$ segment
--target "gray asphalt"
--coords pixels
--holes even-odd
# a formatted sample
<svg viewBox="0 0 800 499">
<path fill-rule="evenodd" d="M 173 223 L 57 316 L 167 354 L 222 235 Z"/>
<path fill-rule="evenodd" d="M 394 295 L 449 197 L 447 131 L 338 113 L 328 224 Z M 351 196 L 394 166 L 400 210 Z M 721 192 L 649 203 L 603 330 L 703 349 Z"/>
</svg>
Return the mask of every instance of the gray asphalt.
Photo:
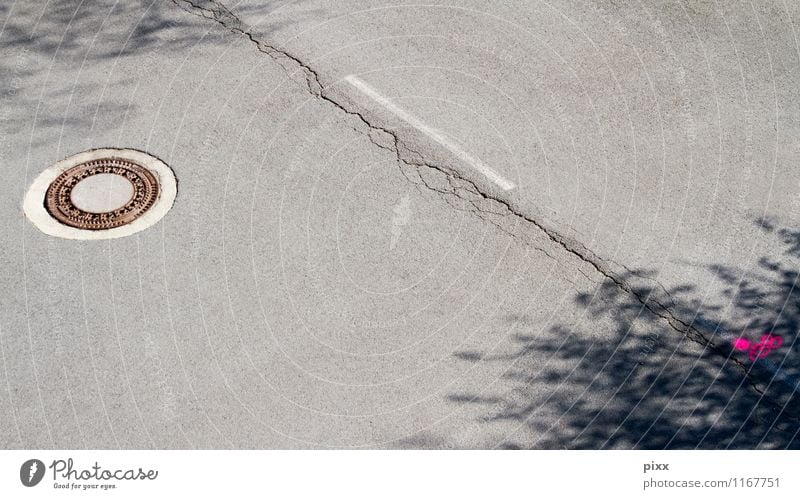
<svg viewBox="0 0 800 499">
<path fill-rule="evenodd" d="M 0 7 L 3 181 L 0 185 L 0 448 L 799 448 L 798 349 L 800 221 L 800 54 L 798 5 L 789 2 L 477 1 L 407 5 L 385 1 L 232 2 L 144 0 L 128 2 L 17 1 Z M 171 166 L 179 182 L 173 209 L 156 226 L 129 237 L 105 241 L 74 241 L 44 235 L 24 218 L 21 201 L 34 178 L 52 162 L 100 146 L 145 150 Z M 755 351 L 733 346 L 767 344 L 770 337 L 781 345 Z M 353 84 L 353 75 L 381 95 L 377 98 Z"/>
</svg>

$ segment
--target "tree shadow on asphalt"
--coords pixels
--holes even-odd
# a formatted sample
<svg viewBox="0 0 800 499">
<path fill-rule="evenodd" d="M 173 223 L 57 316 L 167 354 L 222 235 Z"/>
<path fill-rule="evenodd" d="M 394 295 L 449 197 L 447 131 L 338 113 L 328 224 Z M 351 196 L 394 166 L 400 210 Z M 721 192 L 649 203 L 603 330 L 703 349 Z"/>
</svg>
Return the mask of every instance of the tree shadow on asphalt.
<svg viewBox="0 0 800 499">
<path fill-rule="evenodd" d="M 508 367 L 503 377 L 516 387 L 502 393 L 455 393 L 448 399 L 479 411 L 478 427 L 519 428 L 492 445 L 502 448 L 581 449 L 762 448 L 800 448 L 800 405 L 796 391 L 800 373 L 792 361 L 798 353 L 797 333 L 800 322 L 800 295 L 796 257 L 800 256 L 800 231 L 782 228 L 763 218 L 756 225 L 781 240 L 786 252 L 778 258 L 762 257 L 756 266 L 745 270 L 717 264 L 706 268 L 722 285 L 726 306 L 705 306 L 694 297 L 695 287 L 689 284 L 666 290 L 657 286 L 635 288 L 637 296 L 667 304 L 691 325 L 690 340 L 644 307 L 642 302 L 607 279 L 595 293 L 575 295 L 575 302 L 587 315 L 589 321 L 611 321 L 615 338 L 596 340 L 589 331 L 565 325 L 553 326 L 551 335 L 516 335 L 514 352 L 502 356 L 462 351 L 455 355 L 465 362 L 496 362 Z M 643 272 L 621 276 L 641 283 Z M 704 348 L 702 336 L 711 342 Z M 413 445 L 426 446 L 422 440 Z"/>
<path fill-rule="evenodd" d="M 4 6 L 0 12 L 5 21 L 0 46 L 10 53 L 25 51 L 40 54 L 49 58 L 59 57 L 80 62 L 85 56 L 88 60 L 114 58 L 147 50 L 160 49 L 178 51 L 186 49 L 198 42 L 199 36 L 182 33 L 177 29 L 193 24 L 189 20 L 182 22 L 168 19 L 163 15 L 166 5 L 145 1 L 123 2 L 77 2 L 70 0 L 59 0 L 42 4 L 31 2 L 17 2 L 11 6 Z M 106 36 L 122 42 L 112 44 L 102 43 Z"/>
<path fill-rule="evenodd" d="M 88 77 L 96 63 L 104 61 L 124 61 L 127 56 L 143 55 L 154 60 L 161 55 L 182 52 L 203 41 L 183 28 L 193 21 L 180 22 L 164 17 L 165 6 L 152 2 L 77 2 L 69 0 L 58 0 L 45 3 L 17 1 L 0 9 L 4 24 L 0 37 L 0 71 L 4 76 L 2 81 L 5 133 L 22 133 L 30 126 L 55 133 L 63 127 L 90 127 L 98 113 L 73 111 L 66 116 L 62 107 L 50 103 L 74 102 L 79 109 L 85 95 L 95 98 L 101 86 L 126 87 L 136 83 L 121 77 L 112 80 L 110 73 L 93 80 Z M 97 111 L 110 116 L 119 116 L 135 111 L 130 103 L 106 101 L 97 104 Z M 55 81 L 51 71 L 55 64 L 74 68 L 73 81 Z"/>
<path fill-rule="evenodd" d="M 58 106 L 49 106 L 51 102 L 62 102 L 65 94 L 79 106 L 82 98 L 107 86 L 118 89 L 135 86 L 137 77 L 145 77 L 154 67 L 163 66 L 170 72 L 174 61 L 184 61 L 191 50 L 201 46 L 214 44 L 226 46 L 234 36 L 212 20 L 200 18 L 199 12 L 189 12 L 168 0 L 98 1 L 53 0 L 45 3 L 20 1 L 0 6 L 0 75 L 0 90 L 4 108 L 3 123 L 6 133 L 22 133 L 35 117 L 35 127 L 56 132 L 63 127 L 90 127 L 100 110 L 107 115 L 130 115 L 136 112 L 135 106 L 128 102 L 104 102 L 98 112 L 72 112 L 66 116 Z M 73 82 L 53 84 L 50 73 L 54 65 L 74 67 Z M 98 68 L 108 72 L 108 62 L 114 62 L 115 73 L 101 75 L 93 80 L 87 75 Z M 283 24 L 272 23 L 270 30 L 281 28 Z M 134 60 L 133 70 L 122 71 L 132 67 L 127 60 Z M 140 76 L 129 78 L 138 71 Z"/>
</svg>

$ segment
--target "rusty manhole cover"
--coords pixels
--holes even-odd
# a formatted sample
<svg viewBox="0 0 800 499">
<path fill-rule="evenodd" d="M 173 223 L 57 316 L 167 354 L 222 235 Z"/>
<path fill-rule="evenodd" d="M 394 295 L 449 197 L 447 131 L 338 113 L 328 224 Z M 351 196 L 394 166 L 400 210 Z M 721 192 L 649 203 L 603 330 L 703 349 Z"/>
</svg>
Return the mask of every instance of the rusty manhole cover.
<svg viewBox="0 0 800 499">
<path fill-rule="evenodd" d="M 133 162 L 119 158 L 104 158 L 77 165 L 64 172 L 49 186 L 46 197 L 46 206 L 49 213 L 62 223 L 82 229 L 95 230 L 103 230 L 121 226 L 132 222 L 153 206 L 159 194 L 159 185 L 154 175 L 145 168 Z M 133 186 L 131 198 L 121 207 L 111 211 L 97 212 L 82 210 L 73 199 L 73 189 L 83 181 L 97 175 L 116 175 L 124 178 Z"/>
<path fill-rule="evenodd" d="M 72 156 L 50 167 L 39 176 L 29 190 L 25 200 L 25 213 L 36 226 L 47 234 L 73 239 L 104 239 L 126 236 L 144 229 L 158 222 L 171 207 L 176 194 L 176 182 L 172 170 L 160 160 L 143 152 L 127 149 L 96 149 Z"/>
</svg>

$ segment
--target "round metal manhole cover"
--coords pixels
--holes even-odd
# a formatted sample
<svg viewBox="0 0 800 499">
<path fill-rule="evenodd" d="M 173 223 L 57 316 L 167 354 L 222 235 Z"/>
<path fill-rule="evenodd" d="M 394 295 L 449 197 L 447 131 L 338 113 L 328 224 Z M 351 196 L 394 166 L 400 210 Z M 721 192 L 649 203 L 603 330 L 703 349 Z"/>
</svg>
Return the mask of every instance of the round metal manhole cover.
<svg viewBox="0 0 800 499">
<path fill-rule="evenodd" d="M 143 152 L 129 149 L 97 149 L 75 155 L 57 163 L 40 174 L 29 189 L 24 206 L 26 215 L 39 229 L 50 235 L 73 239 L 106 239 L 126 236 L 156 224 L 172 206 L 177 192 L 174 174 L 168 166 L 158 159 Z"/>
<path fill-rule="evenodd" d="M 149 209 L 159 197 L 159 185 L 154 175 L 145 168 L 131 161 L 113 157 L 100 159 L 77 165 L 62 173 L 49 186 L 46 197 L 46 206 L 49 213 L 61 223 L 82 229 L 93 230 L 105 230 L 125 225 L 135 220 Z M 91 190 L 86 194 L 73 197 L 73 193 L 78 194 L 81 186 L 103 175 L 121 178 L 132 187 L 132 196 L 122 207 L 105 211 L 102 206 L 104 194 L 111 198 L 114 194 L 113 180 L 108 182 L 109 189 L 99 189 Z M 81 206 L 81 197 L 84 203 L 101 205 L 93 209 L 85 205 Z"/>
</svg>

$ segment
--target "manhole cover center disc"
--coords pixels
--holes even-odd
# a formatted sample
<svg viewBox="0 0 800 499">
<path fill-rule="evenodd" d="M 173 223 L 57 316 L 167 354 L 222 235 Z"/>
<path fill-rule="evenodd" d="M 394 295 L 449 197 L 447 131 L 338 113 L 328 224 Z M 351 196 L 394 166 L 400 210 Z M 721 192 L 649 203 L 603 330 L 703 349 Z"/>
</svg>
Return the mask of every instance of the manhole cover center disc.
<svg viewBox="0 0 800 499">
<path fill-rule="evenodd" d="M 102 158 L 77 165 L 61 173 L 49 186 L 46 197 L 46 206 L 49 213 L 61 223 L 78 228 L 92 230 L 103 230 L 123 226 L 135 220 L 152 207 L 159 195 L 159 185 L 157 179 L 149 170 L 130 160 L 119 158 Z M 127 194 L 120 204 L 118 200 Z"/>
<path fill-rule="evenodd" d="M 86 178 L 78 182 L 71 191 L 71 201 L 78 208 L 87 212 L 96 213 L 103 213 L 116 210 L 126 205 L 133 197 L 135 191 L 133 185 L 125 176 L 113 174 L 100 173 Z"/>
</svg>

